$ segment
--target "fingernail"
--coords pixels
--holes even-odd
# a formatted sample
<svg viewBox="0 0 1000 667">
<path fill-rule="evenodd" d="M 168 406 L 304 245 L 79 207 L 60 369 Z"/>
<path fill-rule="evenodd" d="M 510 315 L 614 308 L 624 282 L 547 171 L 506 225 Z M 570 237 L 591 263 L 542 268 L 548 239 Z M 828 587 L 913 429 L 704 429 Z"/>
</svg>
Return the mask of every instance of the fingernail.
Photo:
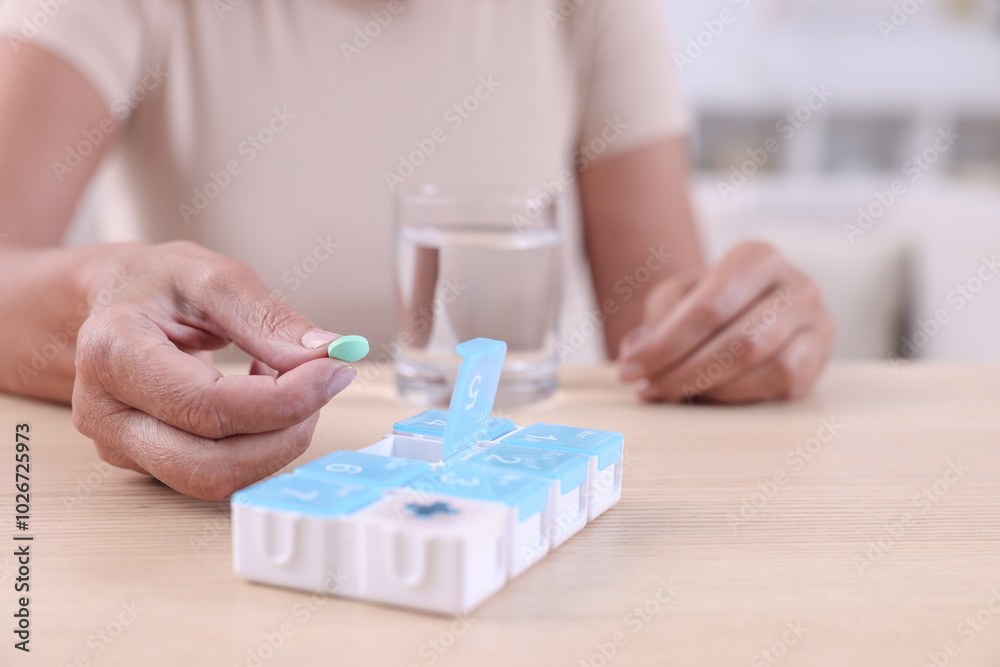
<svg viewBox="0 0 1000 667">
<path fill-rule="evenodd" d="M 355 379 L 357 372 L 354 367 L 345 365 L 346 366 L 338 366 L 331 376 L 327 388 L 328 399 L 336 395 L 345 389 Z"/>
<path fill-rule="evenodd" d="M 308 331 L 304 334 L 301 340 L 302 345 L 309 349 L 316 349 L 328 346 L 337 336 L 337 334 L 318 329 Z"/>
<path fill-rule="evenodd" d="M 644 369 L 640 363 L 636 361 L 628 362 L 623 365 L 620 372 L 622 380 L 629 382 L 637 380 L 643 377 L 644 373 Z"/>
</svg>

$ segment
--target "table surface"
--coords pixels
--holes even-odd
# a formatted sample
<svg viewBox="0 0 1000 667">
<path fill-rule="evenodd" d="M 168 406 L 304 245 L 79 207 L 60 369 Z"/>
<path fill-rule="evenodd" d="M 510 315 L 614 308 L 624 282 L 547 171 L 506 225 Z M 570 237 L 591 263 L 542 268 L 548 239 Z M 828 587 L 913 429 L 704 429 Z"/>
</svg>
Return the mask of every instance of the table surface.
<svg viewBox="0 0 1000 667">
<path fill-rule="evenodd" d="M 548 403 L 504 414 L 522 425 L 536 421 L 622 431 L 627 441 L 621 502 L 462 621 L 247 583 L 232 574 L 229 504 L 192 500 L 135 473 L 102 467 L 89 441 L 72 429 L 70 408 L 0 395 L 0 422 L 8 434 L 2 460 L 0 587 L 4 665 L 568 665 L 925 665 L 996 665 L 1000 651 L 1000 366 L 892 364 L 833 364 L 812 396 L 797 403 L 737 407 L 640 405 L 607 367 L 565 370 L 562 391 Z M 313 444 L 298 465 L 337 449 L 356 449 L 375 442 L 394 422 L 419 411 L 397 400 L 387 374 L 347 391 L 324 410 Z M 13 509 L 14 428 L 21 421 L 31 424 L 31 655 L 14 650 L 11 629 L 14 606 Z"/>
</svg>

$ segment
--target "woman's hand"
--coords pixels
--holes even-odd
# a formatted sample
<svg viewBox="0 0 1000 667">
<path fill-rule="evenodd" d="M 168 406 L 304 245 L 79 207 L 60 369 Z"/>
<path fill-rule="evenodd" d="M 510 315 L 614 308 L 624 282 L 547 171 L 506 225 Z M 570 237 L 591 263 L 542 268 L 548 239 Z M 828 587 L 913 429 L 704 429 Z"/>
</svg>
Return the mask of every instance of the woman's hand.
<svg viewBox="0 0 1000 667">
<path fill-rule="evenodd" d="M 709 270 L 683 273 L 656 284 L 644 303 L 644 325 L 626 335 L 621 344 L 619 359 L 621 379 L 636 383 L 639 395 L 645 400 L 678 402 L 698 398 L 715 402 L 732 403 L 801 397 L 811 388 L 829 356 L 836 329 L 816 284 L 788 263 L 774 248 L 762 243 L 747 243 L 736 247 L 720 262 Z"/>
<path fill-rule="evenodd" d="M 319 330 L 308 320 L 275 298 L 250 267 L 191 243 L 179 242 L 157 246 L 125 245 L 108 255 L 92 283 L 101 285 L 115 272 L 123 286 L 108 304 L 96 306 L 79 331 L 76 349 L 76 373 L 72 396 L 74 426 L 93 439 L 101 457 L 112 464 L 152 475 L 180 492 L 207 500 L 217 500 L 282 468 L 303 453 L 310 442 L 320 408 L 352 381 L 357 372 L 350 366 L 327 358 L 326 347 L 337 335 Z M 203 351 L 218 349 L 232 342 L 255 358 L 249 376 L 224 376 L 198 354 Z"/>
</svg>

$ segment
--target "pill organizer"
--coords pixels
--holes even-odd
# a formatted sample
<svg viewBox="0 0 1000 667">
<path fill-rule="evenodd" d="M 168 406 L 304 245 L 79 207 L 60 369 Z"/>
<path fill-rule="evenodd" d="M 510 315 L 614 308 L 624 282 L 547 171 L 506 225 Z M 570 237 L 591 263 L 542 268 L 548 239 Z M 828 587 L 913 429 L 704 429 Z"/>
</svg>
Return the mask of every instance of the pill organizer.
<svg viewBox="0 0 1000 667">
<path fill-rule="evenodd" d="M 506 343 L 478 337 L 457 346 L 462 359 L 449 410 L 429 410 L 395 424 L 392 433 L 360 451 L 339 451 L 235 493 L 231 500 L 235 572 L 247 580 L 451 615 L 467 614 L 615 504 L 621 497 L 623 438 L 621 433 L 547 424 L 517 427 L 512 421 L 491 416 L 506 349 Z"/>
</svg>

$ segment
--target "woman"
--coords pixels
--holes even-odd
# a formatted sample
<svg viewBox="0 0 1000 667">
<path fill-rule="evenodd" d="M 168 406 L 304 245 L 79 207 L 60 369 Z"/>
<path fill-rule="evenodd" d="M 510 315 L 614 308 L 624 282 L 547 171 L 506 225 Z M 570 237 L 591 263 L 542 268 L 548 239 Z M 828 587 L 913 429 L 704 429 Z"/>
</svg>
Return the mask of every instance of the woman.
<svg viewBox="0 0 1000 667">
<path fill-rule="evenodd" d="M 604 328 L 605 348 L 644 400 L 736 402 L 796 397 L 811 386 L 829 355 L 834 328 L 815 285 L 765 244 L 739 245 L 714 267 L 704 268 L 689 204 L 685 117 L 664 35 L 664 23 L 650 0 L 392 0 L 386 4 L 359 0 L 112 0 L 68 3 L 4 0 L 0 14 L 0 226 L 3 230 L 0 343 L 8 352 L 0 362 L 0 389 L 74 404 L 74 423 L 114 465 L 147 472 L 186 494 L 215 500 L 284 466 L 306 449 L 320 408 L 353 379 L 354 369 L 323 357 L 325 345 L 343 330 L 385 341 L 390 334 L 391 196 L 397 187 L 428 182 L 513 183 L 579 189 L 579 245 L 585 250 L 597 303 L 616 302 Z M 106 243 L 76 249 L 57 246 L 81 194 L 100 168 L 103 176 L 102 225 Z M 221 378 L 200 353 L 233 342 L 255 358 L 250 376 Z M 645 263 L 654 249 L 664 260 L 627 301 L 613 287 Z"/>
</svg>

